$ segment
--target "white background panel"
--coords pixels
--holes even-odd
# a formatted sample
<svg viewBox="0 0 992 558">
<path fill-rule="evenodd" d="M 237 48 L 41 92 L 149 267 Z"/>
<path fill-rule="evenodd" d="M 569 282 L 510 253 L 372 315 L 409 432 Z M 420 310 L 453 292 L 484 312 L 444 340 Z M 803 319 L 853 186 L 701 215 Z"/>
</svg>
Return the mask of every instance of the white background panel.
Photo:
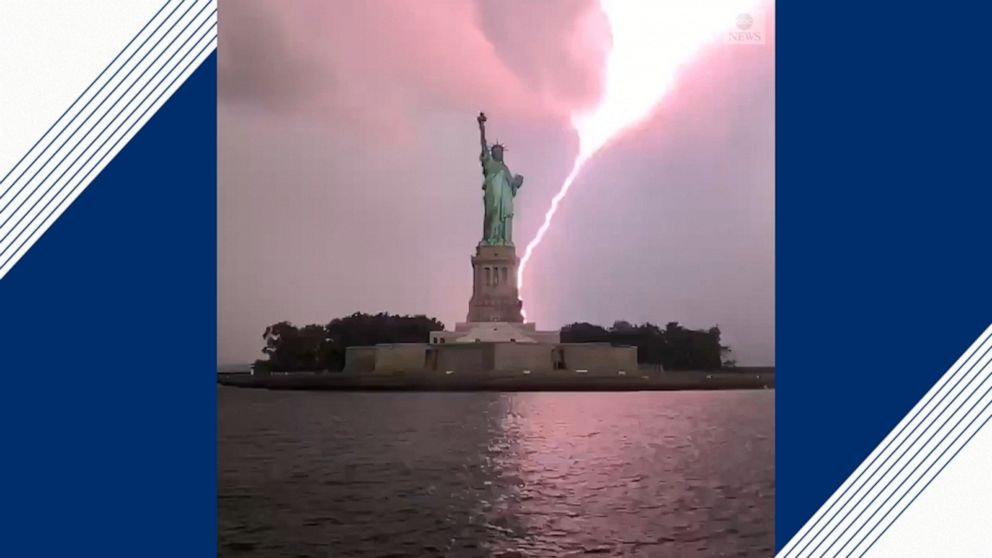
<svg viewBox="0 0 992 558">
<path fill-rule="evenodd" d="M 46 131 L 165 2 L 161 0 L 1 0 L 0 5 L 0 121 L 2 128 L 0 135 L 0 176 L 6 173 Z"/>
<path fill-rule="evenodd" d="M 979 431 L 957 456 L 865 555 L 874 558 L 928 558 L 941 556 L 967 558 L 992 556 L 992 432 L 986 427 Z"/>
</svg>

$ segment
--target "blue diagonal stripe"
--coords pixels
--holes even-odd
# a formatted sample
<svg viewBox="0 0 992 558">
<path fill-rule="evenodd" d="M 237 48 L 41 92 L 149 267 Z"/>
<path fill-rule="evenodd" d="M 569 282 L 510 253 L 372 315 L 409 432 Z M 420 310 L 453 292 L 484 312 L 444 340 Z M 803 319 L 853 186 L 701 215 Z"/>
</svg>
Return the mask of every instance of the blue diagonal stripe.
<svg viewBox="0 0 992 558">
<path fill-rule="evenodd" d="M 902 471 L 915 455 L 906 457 L 912 446 L 927 433 L 927 428 L 936 423 L 942 423 L 941 417 L 946 409 L 953 407 L 959 398 L 978 376 L 974 375 L 948 403 L 941 408 L 937 416 L 930 420 L 931 415 L 962 380 L 976 370 L 976 366 L 989 352 L 989 348 L 985 348 L 984 352 L 964 373 L 959 375 L 954 384 L 900 444 L 896 448 L 886 461 L 867 480 L 877 477 L 876 483 L 862 485 L 867 491 L 863 492 L 854 503 L 846 507 L 846 512 L 836 518 L 836 523 L 832 529 L 820 538 L 820 542 L 810 550 L 810 554 L 815 554 L 816 550 L 835 533 L 839 526 L 843 524 L 849 518 L 856 522 L 864 512 L 864 510 L 851 519 L 851 515 L 865 499 L 872 490 L 882 484 L 884 478 L 896 465 L 904 464 L 895 475 Z M 891 484 L 891 480 L 881 486 L 881 492 Z M 894 452 L 906 445 L 897 457 Z M 866 502 L 866 508 L 874 502 L 874 498 Z M 933 439 L 932 434 L 924 444 Z M 916 433 L 923 426 L 923 431 Z M 832 544 L 824 549 L 829 550 Z"/>
<path fill-rule="evenodd" d="M 168 5 L 167 1 L 138 32 L 100 73 L 69 106 L 49 128 L 39 138 L 32 146 L 8 171 L 0 181 L 1 185 L 31 153 L 41 142 L 72 109 L 93 87 L 120 58 L 155 19 Z M 107 85 L 105 83 L 101 90 Z M 99 95 L 99 91 L 95 94 Z M 178 8 L 178 5 L 173 11 Z M 92 98 L 87 104 L 92 101 Z"/>
<path fill-rule="evenodd" d="M 891 479 L 881 486 L 878 494 L 867 503 L 864 509 L 852 518 L 852 523 L 844 537 L 845 542 L 837 549 L 841 551 L 866 527 L 878 512 L 905 484 L 909 477 L 901 481 L 875 511 L 865 519 L 861 519 L 868 510 L 896 480 L 903 471 L 913 463 L 915 459 L 940 432 L 938 428 L 934 430 L 913 454 L 906 457 L 910 448 L 903 452 L 890 466 L 886 471 L 887 473 L 897 466 L 901 465 Z M 963 391 L 948 404 L 948 408 L 952 410 L 947 417 L 943 416 L 932 424 L 942 425 L 948 422 L 957 410 L 963 407 L 967 402 L 972 400 L 981 387 L 985 385 L 989 377 L 976 374 L 963 389 L 967 389 L 979 376 L 984 379 L 956 406 L 954 405 L 960 395 L 964 393 Z M 929 457 L 950 434 L 939 438 L 936 445 L 924 456 L 923 463 Z M 965 416 L 988 394 L 990 390 L 985 390 L 968 409 Z M 964 417 L 960 417 L 953 425 L 951 432 L 958 426 Z M 907 472 L 911 473 L 923 466 L 921 462 Z M 841 541 L 839 537 L 826 549 L 828 550 Z M 981 358 L 986 357 L 990 351 L 987 347 Z M 922 433 L 914 442 L 922 438 L 925 433 Z M 985 368 L 981 367 L 976 371 L 980 372 Z M 881 481 L 872 487 L 873 488 L 882 482 Z"/>
<path fill-rule="evenodd" d="M 15 192 L 0 210 L 0 215 L 3 215 L 9 205 L 20 193 L 25 185 L 29 184 L 37 175 L 41 168 L 37 171 L 19 188 L 15 190 L 14 185 L 16 185 L 23 177 L 44 155 L 50 147 L 56 146 L 56 150 L 43 164 L 43 166 L 49 162 L 62 148 L 66 146 L 73 136 L 71 134 L 64 143 L 57 143 L 64 133 L 66 133 L 79 116 L 83 114 L 93 101 L 98 99 L 102 99 L 99 105 L 95 107 L 88 117 L 87 116 L 76 130 L 78 132 L 82 125 L 86 123 L 107 100 L 115 93 L 117 89 L 145 59 L 161 41 L 161 37 L 149 50 L 128 72 L 116 86 L 106 94 L 101 97 L 104 89 L 125 69 L 135 56 L 161 28 L 166 23 L 170 20 L 181 4 L 177 4 L 175 8 L 155 28 L 135 50 L 123 63 L 94 94 L 66 124 L 22 171 L 17 177 L 13 179 L 10 191 Z M 158 14 L 158 12 L 127 45 L 130 46 L 152 22 Z M 188 9 L 176 19 L 172 26 L 164 33 L 162 38 L 164 38 L 175 25 L 192 7 L 192 4 Z M 59 120 L 71 111 L 72 107 L 82 98 L 86 95 L 85 91 L 74 101 Z M 46 131 L 46 135 L 59 123 L 57 121 Z M 115 63 L 110 63 L 101 75 Z M 126 47 L 115 59 L 119 58 L 128 47 Z M 91 83 L 90 87 L 98 81 L 99 77 Z M 8 176 L 15 170 L 11 169 Z M 0 228 L 4 224 L 0 223 Z"/>
<path fill-rule="evenodd" d="M 960 366 L 955 367 L 953 372 L 946 374 L 925 397 L 922 405 L 918 405 L 898 426 L 893 437 L 884 442 L 868 463 L 854 479 L 835 500 L 818 513 L 807 527 L 791 544 L 795 544 L 812 536 L 802 547 L 793 549 L 785 547 L 792 552 L 801 553 L 813 539 L 822 534 L 822 529 L 831 522 L 840 510 L 850 499 L 856 497 L 853 492 L 845 501 L 845 497 L 853 489 L 860 490 L 869 479 L 873 477 L 880 469 L 871 469 L 875 462 L 881 458 L 880 467 L 884 465 L 894 454 L 930 417 L 948 395 L 968 373 L 959 374 L 979 349 L 992 335 L 990 330 L 972 350 L 967 352 L 965 358 L 960 360 Z M 940 398 L 905 438 L 899 439 L 905 431 L 933 401 L 936 396 L 950 383 L 953 378 L 955 383 Z M 868 471 L 872 471 L 862 484 L 858 484 Z M 886 455 L 892 444 L 896 444 L 892 452 Z M 832 509 L 833 513 L 825 517 Z M 818 524 L 820 529 L 814 530 Z"/>
<path fill-rule="evenodd" d="M 16 230 L 21 221 L 30 214 L 40 201 L 47 197 L 50 192 L 56 188 L 56 184 L 65 176 L 85 154 L 99 139 L 110 125 L 132 104 L 137 97 L 130 98 L 122 107 L 120 112 L 115 116 L 104 126 L 99 126 L 110 113 L 125 97 L 122 96 L 115 101 L 106 114 L 100 117 L 89 129 L 77 145 L 77 147 L 87 140 L 89 137 L 96 136 L 73 160 L 68 166 L 42 194 L 36 198 L 32 205 L 24 213 L 9 229 L 7 233 L 0 237 L 0 246 L 2 246 L 7 237 L 12 231 Z M 168 58 L 158 70 L 147 80 L 143 82 L 137 80 L 122 94 L 125 95 L 137 84 L 142 83 L 142 87 L 134 95 L 139 95 L 150 85 L 157 84 L 155 80 L 161 72 L 179 52 L 177 49 Z M 32 195 L 39 190 L 41 186 L 62 164 L 73 153 L 69 152 L 62 158 L 36 187 L 32 192 Z M 191 19 L 181 31 L 179 36 L 169 44 L 166 48 L 170 49 L 174 44 L 178 42 L 181 35 L 191 25 L 197 20 Z M 210 22 L 210 16 L 217 12 L 215 11 L 202 21 L 197 29 Z M 11 215 L 11 217 L 30 200 L 30 195 Z M 149 65 L 139 77 L 139 80 L 154 66 Z M 178 48 L 184 48 L 192 37 L 186 39 Z M 28 227 L 24 227 L 18 235 L 19 237 Z M 3 248 L 0 252 L 1 257 L 7 249 Z M 0 231 L 6 222 L 0 222 Z M 16 242 L 16 238 L 10 242 Z M 77 174 L 82 167 L 76 171 Z M 26 226 L 30 227 L 30 223 Z"/>
<path fill-rule="evenodd" d="M 987 398 L 992 392 L 992 342 L 991 325 L 938 382 L 856 472 L 779 554 L 779 558 L 863 555 L 892 525 L 932 481 L 989 420 L 982 418 L 992 404 Z M 955 446 L 969 430 L 978 426 L 955 451 Z M 863 551 L 858 550 L 868 542 Z"/>
<path fill-rule="evenodd" d="M 217 47 L 213 42 L 218 38 L 214 35 L 208 38 L 208 42 L 186 65 L 180 72 L 166 87 L 144 111 L 138 118 L 125 132 L 123 136 L 115 143 L 113 147 L 119 146 L 127 135 L 148 113 L 155 105 L 190 68 L 192 65 L 200 60 L 204 54 L 209 52 Z M 50 215 L 56 213 L 63 208 L 63 204 L 68 200 L 72 199 L 72 196 L 79 190 L 80 186 L 87 184 L 92 180 L 95 167 L 81 180 L 71 189 L 69 193 Z M 98 161 L 101 163 L 113 152 L 113 148 Z M 10 258 L 6 261 L 0 262 L 0 271 L 6 266 Z M 12 254 L 16 254 L 18 249 L 25 243 L 23 242 Z M 212 30 L 217 25 L 215 23 L 208 32 Z M 26 237 L 25 241 L 29 240 Z M 203 41 L 201 40 L 197 44 Z"/>
<path fill-rule="evenodd" d="M 164 3 L 62 114 L 0 180 L 0 279 L 11 268 L 106 165 L 168 97 L 216 47 L 216 0 L 178 0 Z"/>
</svg>

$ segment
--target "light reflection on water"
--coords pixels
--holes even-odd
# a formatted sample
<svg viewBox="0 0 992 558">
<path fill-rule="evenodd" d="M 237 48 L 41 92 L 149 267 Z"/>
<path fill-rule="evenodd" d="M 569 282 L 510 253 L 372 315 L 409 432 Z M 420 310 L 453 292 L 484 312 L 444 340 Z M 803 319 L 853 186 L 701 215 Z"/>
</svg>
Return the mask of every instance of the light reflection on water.
<svg viewBox="0 0 992 558">
<path fill-rule="evenodd" d="M 218 393 L 219 553 L 223 556 L 702 556 L 772 556 L 774 517 L 774 392 L 510 393 L 341 393 L 274 392 L 221 388 Z"/>
</svg>

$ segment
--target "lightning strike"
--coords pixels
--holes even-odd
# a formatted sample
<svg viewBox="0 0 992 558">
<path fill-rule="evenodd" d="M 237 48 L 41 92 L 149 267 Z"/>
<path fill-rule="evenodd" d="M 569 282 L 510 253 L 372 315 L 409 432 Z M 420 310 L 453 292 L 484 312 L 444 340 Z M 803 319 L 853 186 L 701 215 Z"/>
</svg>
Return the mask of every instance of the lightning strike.
<svg viewBox="0 0 992 558">
<path fill-rule="evenodd" d="M 600 8 L 606 16 L 612 37 L 612 46 L 605 64 L 603 94 L 598 104 L 591 111 L 571 114 L 571 121 L 579 140 L 579 149 L 572 168 L 554 197 L 535 236 L 527 245 L 517 271 L 518 289 L 523 290 L 525 269 L 550 226 L 559 206 L 588 160 L 621 133 L 646 119 L 672 88 L 679 68 L 689 63 L 702 48 L 732 28 L 738 16 L 753 10 L 755 0 L 600 0 Z"/>
</svg>

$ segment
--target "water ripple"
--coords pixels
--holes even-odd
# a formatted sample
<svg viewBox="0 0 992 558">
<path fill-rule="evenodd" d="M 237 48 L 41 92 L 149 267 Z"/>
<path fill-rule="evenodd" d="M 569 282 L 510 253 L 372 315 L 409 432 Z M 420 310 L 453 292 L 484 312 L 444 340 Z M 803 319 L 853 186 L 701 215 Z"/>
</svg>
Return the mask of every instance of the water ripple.
<svg viewBox="0 0 992 558">
<path fill-rule="evenodd" d="M 218 556 L 312 557 L 454 557 L 633 556 L 656 557 L 771 556 L 773 552 L 774 498 L 774 391 L 610 393 L 344 393 L 274 392 L 220 388 L 218 392 Z"/>
</svg>

